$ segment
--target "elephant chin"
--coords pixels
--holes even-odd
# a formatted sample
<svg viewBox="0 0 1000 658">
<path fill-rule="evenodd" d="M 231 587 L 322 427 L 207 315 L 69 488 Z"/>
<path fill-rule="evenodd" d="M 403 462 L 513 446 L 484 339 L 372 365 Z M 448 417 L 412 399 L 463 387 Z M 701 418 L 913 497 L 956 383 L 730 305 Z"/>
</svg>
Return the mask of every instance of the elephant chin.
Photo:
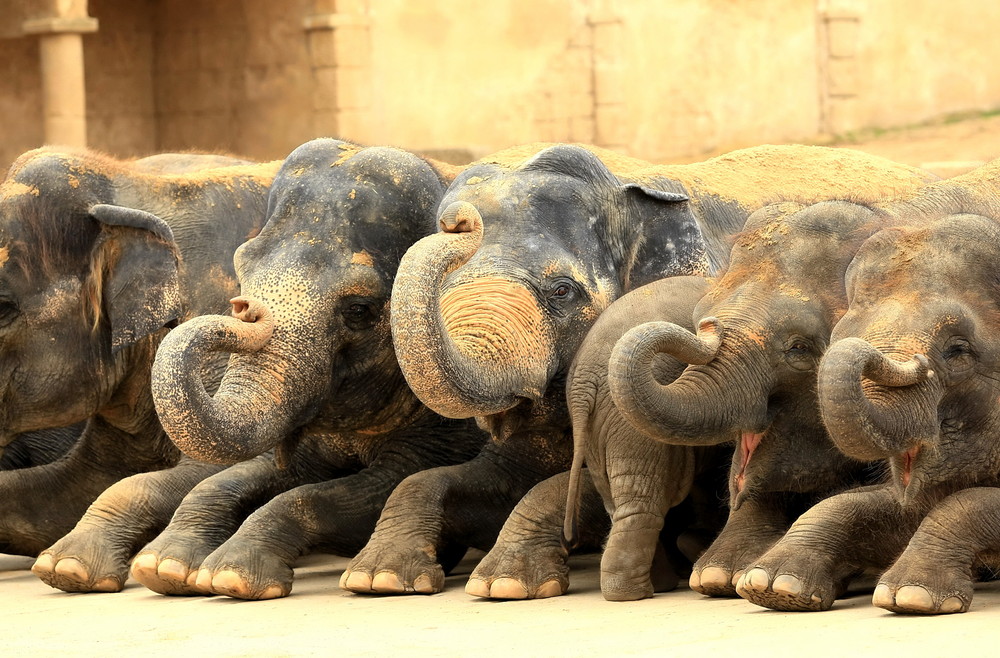
<svg viewBox="0 0 1000 658">
<path fill-rule="evenodd" d="M 445 277 L 467 263 L 480 246 L 483 232 L 482 219 L 475 207 L 466 202 L 456 202 L 445 211 L 441 221 L 443 232 L 419 240 L 402 259 L 394 285 L 391 308 L 393 338 L 402 371 L 415 394 L 432 410 L 449 418 L 498 415 L 525 400 L 539 399 L 546 394 L 555 359 L 549 321 L 526 286 L 493 273 L 479 275 L 472 271 L 462 271 L 460 280 L 442 292 Z"/>
</svg>

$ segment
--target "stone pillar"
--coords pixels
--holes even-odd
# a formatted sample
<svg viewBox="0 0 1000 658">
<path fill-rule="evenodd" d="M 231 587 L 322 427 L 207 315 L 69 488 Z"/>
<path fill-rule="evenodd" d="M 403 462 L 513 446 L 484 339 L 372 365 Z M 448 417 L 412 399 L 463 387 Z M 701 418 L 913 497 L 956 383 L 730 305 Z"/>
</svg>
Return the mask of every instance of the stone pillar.
<svg viewBox="0 0 1000 658">
<path fill-rule="evenodd" d="M 374 138 L 371 116 L 372 108 L 370 18 L 367 0 L 316 0 L 313 15 L 306 17 L 303 25 L 308 34 L 310 58 L 316 89 L 314 96 L 314 131 L 316 135 L 340 137 L 366 143 L 372 142 Z"/>
<path fill-rule="evenodd" d="M 82 35 L 98 30 L 98 22 L 96 18 L 82 16 L 78 17 L 54 17 L 28 20 L 22 25 L 25 33 L 39 35 L 42 86 L 44 139 L 48 143 L 84 147 L 87 142 L 86 110 Z"/>
</svg>

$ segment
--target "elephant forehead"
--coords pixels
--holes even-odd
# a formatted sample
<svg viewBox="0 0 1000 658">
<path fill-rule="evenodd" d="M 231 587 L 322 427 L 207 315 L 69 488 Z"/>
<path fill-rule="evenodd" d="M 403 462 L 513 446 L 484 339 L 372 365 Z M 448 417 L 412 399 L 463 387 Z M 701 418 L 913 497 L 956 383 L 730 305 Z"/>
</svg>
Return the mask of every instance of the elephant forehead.
<svg viewBox="0 0 1000 658">
<path fill-rule="evenodd" d="M 479 278 L 451 288 L 442 295 L 440 305 L 445 329 L 459 351 L 478 360 L 503 359 L 520 359 L 529 362 L 547 357 L 549 325 L 531 292 L 523 286 L 506 279 L 496 278 Z"/>
</svg>

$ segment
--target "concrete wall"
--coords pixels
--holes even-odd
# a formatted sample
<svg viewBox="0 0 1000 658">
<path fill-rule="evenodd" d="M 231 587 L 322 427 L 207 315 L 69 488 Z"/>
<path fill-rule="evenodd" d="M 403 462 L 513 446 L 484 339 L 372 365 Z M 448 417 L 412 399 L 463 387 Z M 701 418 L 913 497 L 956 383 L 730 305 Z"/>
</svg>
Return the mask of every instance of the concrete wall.
<svg viewBox="0 0 1000 658">
<path fill-rule="evenodd" d="M 33 37 L 0 39 L 0 176 L 5 175 L 8 164 L 19 154 L 41 144 L 44 140 L 41 117 L 42 108 L 41 85 L 37 38 Z"/>
<path fill-rule="evenodd" d="M 462 160 L 521 142 L 541 140 L 592 142 L 654 161 L 675 160 L 756 143 L 808 141 L 865 128 L 908 125 L 958 111 L 1000 109 L 1000 41 L 991 34 L 1000 22 L 1000 4 L 992 0 L 735 0 L 507 0 L 501 3 L 460 0 L 147 0 L 0 0 L 0 57 L 0 126 L 0 164 L 45 140 L 37 39 L 14 27 L 55 12 L 98 19 L 98 32 L 83 36 L 86 83 L 86 137 L 91 145 L 125 156 L 180 148 L 226 151 L 262 159 L 280 157 L 315 135 L 338 135 L 369 143 L 388 143 Z"/>
<path fill-rule="evenodd" d="M 1000 67 L 996 66 L 1000 53 L 997 31 L 1000 26 L 1000 3 L 987 0 L 952 0 L 948 2 L 892 0 L 825 0 L 822 10 L 832 15 L 836 31 L 830 33 L 833 65 L 840 67 L 833 84 L 839 87 L 843 97 L 833 100 L 828 131 L 842 133 L 869 127 L 884 128 L 917 123 L 942 114 L 1000 108 Z"/>
<path fill-rule="evenodd" d="M 87 139 L 89 144 L 111 153 L 129 155 L 146 154 L 158 150 L 157 123 L 154 100 L 153 41 L 153 22 L 146 3 L 114 0 L 90 0 L 90 14 L 99 20 L 99 31 L 83 36 L 86 79 Z"/>
<path fill-rule="evenodd" d="M 195 148 L 226 151 L 263 159 L 281 157 L 312 136 L 312 97 L 315 92 L 309 64 L 308 43 L 301 23 L 312 3 L 308 0 L 212 0 L 160 0 L 154 3 L 152 22 L 155 27 L 154 70 L 156 81 L 157 149 L 168 150 Z"/>
</svg>

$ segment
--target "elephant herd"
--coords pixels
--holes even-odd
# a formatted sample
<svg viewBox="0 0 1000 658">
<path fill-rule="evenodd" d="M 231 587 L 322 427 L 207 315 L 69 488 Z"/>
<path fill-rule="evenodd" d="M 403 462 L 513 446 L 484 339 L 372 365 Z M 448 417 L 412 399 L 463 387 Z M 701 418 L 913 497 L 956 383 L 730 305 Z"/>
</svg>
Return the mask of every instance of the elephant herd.
<svg viewBox="0 0 1000 658">
<path fill-rule="evenodd" d="M 271 599 L 291 593 L 295 560 L 314 549 L 353 557 L 339 582 L 349 592 L 385 594 L 436 593 L 469 547 L 487 551 L 465 586 L 472 597 L 539 599 L 568 591 L 570 550 L 601 550 L 601 590 L 608 600 L 640 600 L 683 581 L 707 596 L 736 596 L 778 610 L 826 610 L 859 575 L 877 575 L 873 604 L 896 612 L 934 614 L 967 611 L 976 581 L 996 577 L 1000 557 L 1000 160 L 950 180 L 858 151 L 797 145 L 752 147 L 691 165 L 655 165 L 587 145 L 539 144 L 510 148 L 460 168 L 394 149 L 317 138 L 277 162 L 257 163 L 216 155 L 164 154 L 126 162 L 85 150 L 38 148 L 15 160 L 0 188 L 0 551 L 38 556 L 31 570 L 47 584 L 71 592 L 118 592 L 129 575 L 159 594 Z"/>
</svg>

